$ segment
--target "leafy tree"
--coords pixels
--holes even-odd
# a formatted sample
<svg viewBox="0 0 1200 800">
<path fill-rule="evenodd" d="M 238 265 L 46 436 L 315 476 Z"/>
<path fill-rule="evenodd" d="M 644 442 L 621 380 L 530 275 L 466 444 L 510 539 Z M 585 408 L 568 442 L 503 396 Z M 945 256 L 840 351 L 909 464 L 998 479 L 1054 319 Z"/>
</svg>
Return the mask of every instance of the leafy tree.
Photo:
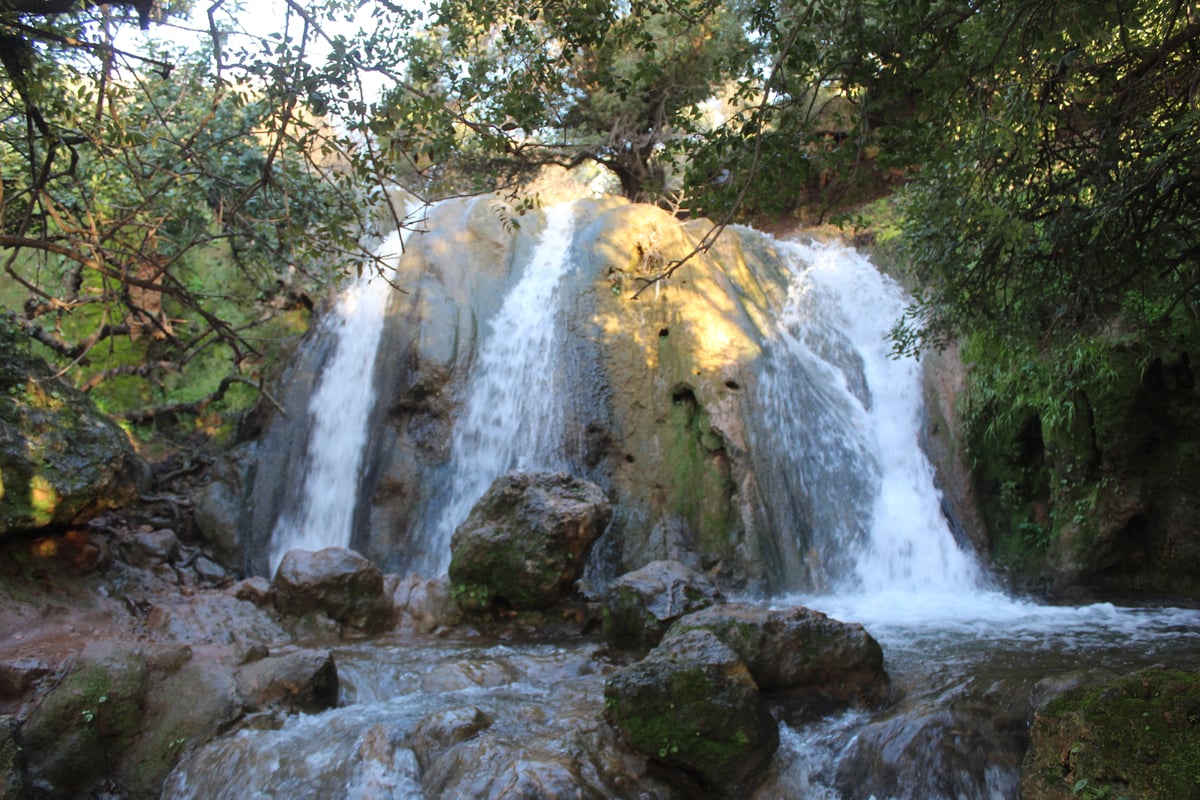
<svg viewBox="0 0 1200 800">
<path fill-rule="evenodd" d="M 481 173 L 499 184 L 518 180 L 546 164 L 574 165 L 591 160 L 612 170 L 628 198 L 655 201 L 667 194 L 672 155 L 703 130 L 702 104 L 743 68 L 751 47 L 735 11 L 711 0 L 683 0 L 674 3 L 590 1 L 586 3 L 443 1 L 431 8 L 430 25 L 406 39 L 407 80 L 391 94 L 389 107 L 372 129 L 405 155 L 417 155 L 412 165 L 428 177 L 452 184 Z"/>
<path fill-rule="evenodd" d="M 883 145 L 920 167 L 906 201 L 908 255 L 919 290 L 914 325 L 900 328 L 900 346 L 910 348 L 985 326 L 1036 336 L 1103 333 L 1115 326 L 1160 339 L 1195 324 L 1200 300 L 1200 111 L 1195 82 L 1200 66 L 1200 23 L 1194 5 L 1177 0 L 1097 1 L 1078 3 L 979 4 L 968 12 L 935 6 L 896 37 L 866 89 L 883 108 L 908 107 Z"/>
<path fill-rule="evenodd" d="M 361 180 L 346 152 L 351 145 L 306 109 L 300 92 L 311 73 L 301 54 L 305 39 L 251 39 L 251 47 L 229 48 L 226 27 L 214 25 L 213 50 L 137 57 L 114 46 L 116 29 L 132 20 L 120 12 L 132 8 L 143 25 L 151 8 L 144 4 L 5 3 L 0 10 L 0 60 L 9 80 L 0 91 L 0 242 L 8 285 L 2 295 L 17 324 L 113 410 L 134 419 L 204 410 L 236 383 L 259 383 L 265 342 L 280 332 L 269 325 L 278 313 L 308 303 L 304 295 L 365 256 L 360 243 L 365 224 Z"/>
</svg>

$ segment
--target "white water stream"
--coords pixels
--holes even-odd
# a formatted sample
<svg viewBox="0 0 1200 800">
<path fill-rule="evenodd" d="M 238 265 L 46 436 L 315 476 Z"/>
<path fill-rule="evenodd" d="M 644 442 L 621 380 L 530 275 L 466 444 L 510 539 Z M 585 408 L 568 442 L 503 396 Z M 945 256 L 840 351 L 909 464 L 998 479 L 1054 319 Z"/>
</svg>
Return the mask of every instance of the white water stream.
<svg viewBox="0 0 1200 800">
<path fill-rule="evenodd" d="M 568 467 L 562 456 L 562 388 L 556 385 L 561 372 L 555 368 L 561 347 L 556 322 L 560 307 L 559 291 L 563 278 L 572 267 L 571 250 L 576 220 L 573 203 L 564 203 L 548 209 L 544 228 L 522 274 L 506 296 L 483 339 L 468 384 L 461 417 L 454 430 L 447 479 L 449 497 L 441 507 L 424 542 L 424 560 L 414 565 L 418 571 L 431 575 L 445 574 L 449 564 L 451 536 L 495 478 L 510 470 L 559 470 Z"/>
<path fill-rule="evenodd" d="M 348 547 L 351 541 L 353 517 L 369 432 L 368 427 L 375 401 L 374 377 L 376 357 L 392 286 L 387 276 L 368 269 L 340 293 L 335 308 L 322 321 L 321 335 L 331 338 L 334 346 L 309 403 L 308 414 L 311 422 L 298 507 L 284 510 L 276 524 L 271 537 L 270 572 L 273 576 L 285 554 L 292 549 L 315 550 L 333 546 Z M 393 270 L 403 248 L 401 232 L 393 232 L 375 251 Z"/>
</svg>

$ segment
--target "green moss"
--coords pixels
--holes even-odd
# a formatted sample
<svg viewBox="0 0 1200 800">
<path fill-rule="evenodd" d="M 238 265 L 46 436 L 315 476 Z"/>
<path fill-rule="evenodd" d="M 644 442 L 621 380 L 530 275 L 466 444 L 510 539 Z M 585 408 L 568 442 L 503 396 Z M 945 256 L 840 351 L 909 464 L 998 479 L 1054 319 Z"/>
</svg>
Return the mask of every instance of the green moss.
<svg viewBox="0 0 1200 800">
<path fill-rule="evenodd" d="M 470 612 L 481 612 L 490 608 L 493 598 L 491 590 L 486 586 L 478 583 L 468 582 L 453 582 L 450 591 L 451 598 L 457 603 L 462 610 Z"/>
<path fill-rule="evenodd" d="M 1200 796 L 1200 673 L 1149 670 L 1096 687 L 1080 687 L 1054 700 L 1037 716 L 1033 732 L 1033 744 L 1025 763 L 1027 780 L 1051 787 L 1065 787 L 1078 796 L 1163 800 Z"/>
<path fill-rule="evenodd" d="M 687 521 L 697 536 L 700 547 L 704 552 L 724 555 L 732 545 L 737 525 L 737 513 L 732 499 L 736 486 L 732 478 L 730 461 L 725 451 L 722 437 L 711 426 L 707 413 L 698 403 L 690 388 L 680 386 L 674 392 L 663 435 L 664 455 L 670 472 L 667 488 L 666 506 L 673 512 Z"/>
<path fill-rule="evenodd" d="M 728 710 L 711 701 L 723 691 L 702 666 L 671 673 L 662 694 L 673 699 L 667 707 L 623 704 L 615 694 L 606 696 L 605 707 L 611 718 L 619 720 L 621 728 L 635 749 L 665 761 L 695 765 L 704 764 L 706 772 L 718 774 L 737 766 L 745 757 L 750 738 L 742 727 L 730 729 L 727 722 Z"/>
</svg>

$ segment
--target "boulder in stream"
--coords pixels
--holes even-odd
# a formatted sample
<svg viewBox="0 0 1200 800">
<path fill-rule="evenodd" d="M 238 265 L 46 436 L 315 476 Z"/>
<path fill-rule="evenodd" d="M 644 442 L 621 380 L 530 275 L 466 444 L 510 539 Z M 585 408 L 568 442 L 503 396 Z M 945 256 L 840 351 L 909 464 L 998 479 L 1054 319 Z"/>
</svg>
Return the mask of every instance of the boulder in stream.
<svg viewBox="0 0 1200 800">
<path fill-rule="evenodd" d="M 316 713 L 337 705 L 339 680 L 332 654 L 328 651 L 298 650 L 278 655 L 270 655 L 242 666 L 237 673 L 238 688 L 250 707 L 258 709 L 280 707 L 292 712 Z"/>
<path fill-rule="evenodd" d="M 676 561 L 654 561 L 639 569 L 621 576 L 609 584 L 603 595 L 603 630 L 606 641 L 612 648 L 644 653 L 657 644 L 671 625 L 682 616 L 713 605 L 721 594 L 708 578 Z"/>
<path fill-rule="evenodd" d="M 382 572 L 364 557 L 348 549 L 332 547 L 317 551 L 292 550 L 284 556 L 273 580 L 275 606 L 281 613 L 300 617 L 318 612 L 339 623 L 365 633 L 378 633 L 392 625 L 392 598 L 385 592 Z"/>
<path fill-rule="evenodd" d="M 611 675 L 605 686 L 606 717 L 621 730 L 629 744 L 636 750 L 664 764 L 698 776 L 706 783 L 723 790 L 732 790 L 761 774 L 779 745 L 779 730 L 750 672 L 737 653 L 711 632 L 699 628 L 683 632 L 655 648 L 646 658 Z"/>
<path fill-rule="evenodd" d="M 773 693 L 801 718 L 819 716 L 851 701 L 875 702 L 881 700 L 888 684 L 881 647 L 860 624 L 841 622 L 817 611 L 802 607 L 774 609 L 747 603 L 729 603 L 712 606 L 685 616 L 673 625 L 663 638 L 664 646 L 694 630 L 708 630 L 737 653 L 762 691 Z"/>
<path fill-rule="evenodd" d="M 452 594 L 465 611 L 483 611 L 500 606 L 516 610 L 540 610 L 554 605 L 581 575 L 590 546 L 609 523 L 613 510 L 601 487 L 563 473 L 531 473 L 511 472 L 496 479 L 462 525 L 454 533 L 451 544 L 452 558 L 449 570 Z"/>
</svg>

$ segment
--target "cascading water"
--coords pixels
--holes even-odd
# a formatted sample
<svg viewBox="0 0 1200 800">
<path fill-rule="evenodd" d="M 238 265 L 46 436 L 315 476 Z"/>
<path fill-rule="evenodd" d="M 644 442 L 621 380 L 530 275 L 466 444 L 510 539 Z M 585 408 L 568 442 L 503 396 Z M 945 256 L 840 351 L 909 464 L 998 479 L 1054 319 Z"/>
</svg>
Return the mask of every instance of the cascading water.
<svg viewBox="0 0 1200 800">
<path fill-rule="evenodd" d="M 919 445 L 922 405 L 920 368 L 915 359 L 891 357 L 888 345 L 888 329 L 906 305 L 901 288 L 857 253 L 836 247 L 794 244 L 785 249 L 797 270 L 782 321 L 785 349 L 797 361 L 820 359 L 830 374 L 823 389 L 839 398 L 843 416 L 814 424 L 810 414 L 795 406 L 781 417 L 790 436 L 803 436 L 797 427 L 817 428 L 820 439 L 815 449 L 781 448 L 785 454 L 801 453 L 803 458 L 785 466 L 788 473 L 804 474 L 814 461 L 832 473 L 820 501 L 826 506 L 846 509 L 849 519 L 841 523 L 841 541 L 825 539 L 820 550 L 830 553 L 844 552 L 849 569 L 832 577 L 838 590 L 957 593 L 981 589 L 981 577 L 974 559 L 957 545 L 943 515 L 932 467 Z M 846 536 L 862 527 L 862 536 Z"/>
<path fill-rule="evenodd" d="M 555 325 L 560 307 L 559 290 L 563 277 L 572 266 L 571 249 L 576 217 L 573 204 L 565 203 L 549 208 L 541 235 L 527 262 L 524 272 L 506 296 L 483 341 L 466 392 L 462 415 L 454 430 L 446 482 L 448 497 L 440 504 L 427 534 L 418 538 L 424 549 L 414 567 L 428 575 L 444 574 L 449 564 L 451 535 L 496 477 L 513 468 L 560 470 L 568 466 L 562 454 L 561 371 L 557 368 L 560 338 Z"/>
<path fill-rule="evenodd" d="M 308 414 L 311 424 L 297 509 L 284 511 L 277 522 L 271 536 L 270 573 L 274 574 L 285 554 L 292 549 L 318 550 L 330 546 L 349 547 L 363 458 L 368 436 L 368 424 L 376 394 L 373 383 L 376 356 L 392 286 L 386 276 L 366 271 L 339 295 L 335 308 L 323 319 L 321 335 L 333 338 L 334 347 L 309 403 Z M 378 256 L 393 267 L 403 248 L 401 232 L 393 232 L 375 249 Z"/>
<path fill-rule="evenodd" d="M 748 434 L 750 458 L 778 553 L 792 553 L 786 569 L 808 569 L 808 581 L 780 585 L 813 587 L 820 592 L 758 601 L 811 606 L 841 620 L 861 622 L 881 642 L 899 701 L 881 712 L 857 709 L 798 728 L 781 724 L 781 749 L 751 800 L 901 798 L 905 800 L 1014 800 L 1030 697 L 1037 682 L 1104 662 L 1123 670 L 1157 662 L 1200 665 L 1200 616 L 1179 609 L 1131 610 L 1104 604 L 1075 608 L 1047 607 L 1009 597 L 989 586 L 977 564 L 957 544 L 942 513 L 932 468 L 920 449 L 921 381 L 917 362 L 889 357 L 886 333 L 905 303 L 901 288 L 852 251 L 826 246 L 771 243 L 790 272 L 790 287 L 766 325 L 747 403 L 758 420 Z M 337 652 L 344 704 L 318 717 L 290 718 L 277 730 L 245 729 L 188 754 L 164 789 L 166 798 L 496 796 L 524 781 L 572 781 L 587 796 L 678 798 L 645 769 L 629 779 L 602 717 L 604 673 L 614 665 L 594 654 L 594 643 L 494 643 L 468 636 L 424 639 L 398 635 L 341 647 Z M 444 573 L 451 533 L 495 476 L 510 468 L 571 468 L 563 448 L 560 294 L 576 261 L 575 207 L 566 205 L 549 210 L 544 230 L 479 342 L 446 464 L 437 474 L 446 491 L 433 499 L 423 535 L 425 575 Z M 326 491 L 335 481 L 312 468 L 306 480 Z M 356 476 L 358 468 L 340 468 L 337 478 Z M 303 510 L 296 519 L 312 520 L 319 511 Z M 321 534 L 343 525 L 317 522 Z M 608 275 L 589 279 L 609 290 Z"/>
</svg>

